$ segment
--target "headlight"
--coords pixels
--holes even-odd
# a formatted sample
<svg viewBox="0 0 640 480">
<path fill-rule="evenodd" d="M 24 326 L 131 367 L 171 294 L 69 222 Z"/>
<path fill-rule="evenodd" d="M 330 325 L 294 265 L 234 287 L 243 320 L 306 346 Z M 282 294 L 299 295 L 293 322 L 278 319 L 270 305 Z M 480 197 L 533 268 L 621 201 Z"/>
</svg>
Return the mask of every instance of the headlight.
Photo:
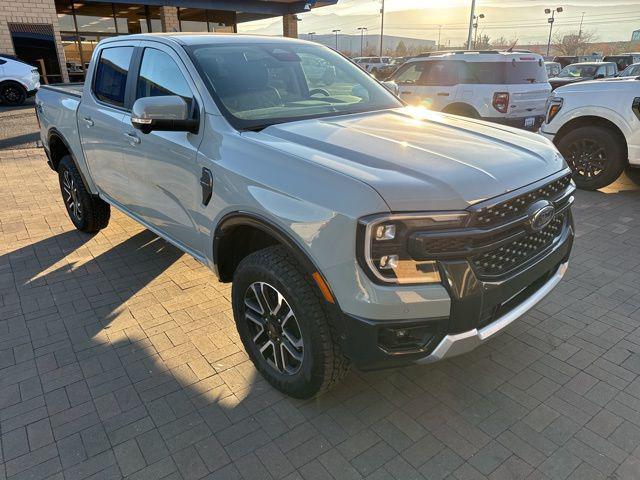
<svg viewBox="0 0 640 480">
<path fill-rule="evenodd" d="M 414 284 L 440 283 L 441 279 L 436 261 L 429 259 L 413 259 L 408 250 L 408 246 L 411 238 L 414 233 L 464 228 L 469 215 L 465 212 L 444 213 L 404 214 L 366 217 L 360 220 L 358 229 L 358 257 L 362 267 L 376 283 L 408 285 Z"/>
<path fill-rule="evenodd" d="M 563 99 L 559 97 L 554 97 L 549 100 L 547 118 L 546 123 L 549 124 L 557 115 L 561 109 L 563 105 Z"/>
</svg>

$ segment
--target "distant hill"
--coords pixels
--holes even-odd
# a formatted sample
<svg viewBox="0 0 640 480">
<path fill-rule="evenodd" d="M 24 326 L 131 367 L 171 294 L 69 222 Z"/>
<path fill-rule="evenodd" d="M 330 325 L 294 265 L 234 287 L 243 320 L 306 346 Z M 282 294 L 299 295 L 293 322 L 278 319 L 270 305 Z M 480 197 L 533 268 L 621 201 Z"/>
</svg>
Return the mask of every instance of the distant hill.
<svg viewBox="0 0 640 480">
<path fill-rule="evenodd" d="M 385 35 L 383 44 L 385 52 L 390 51 L 394 52 L 401 41 L 403 42 L 406 48 L 420 50 L 431 50 L 435 48 L 436 41 L 421 39 Z M 338 39 L 338 50 L 350 52 L 355 55 L 360 55 L 361 35 L 345 35 L 339 34 Z M 306 34 L 300 34 L 299 38 L 307 40 L 312 40 L 335 49 L 336 43 L 336 39 L 334 34 L 316 35 L 310 36 Z M 379 50 L 380 35 L 364 35 L 363 40 L 363 49 L 366 55 L 368 51 L 373 51 L 376 56 Z"/>
</svg>

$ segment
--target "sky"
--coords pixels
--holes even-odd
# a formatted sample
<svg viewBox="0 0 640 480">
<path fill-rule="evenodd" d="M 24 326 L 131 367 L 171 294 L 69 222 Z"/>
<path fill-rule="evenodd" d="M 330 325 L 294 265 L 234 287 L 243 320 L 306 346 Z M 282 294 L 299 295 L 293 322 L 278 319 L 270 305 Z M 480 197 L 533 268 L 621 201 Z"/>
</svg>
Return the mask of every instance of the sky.
<svg viewBox="0 0 640 480">
<path fill-rule="evenodd" d="M 519 44 L 546 43 L 550 31 L 545 8 L 563 7 L 563 13 L 557 13 L 554 25 L 554 36 L 577 32 L 584 12 L 583 30 L 594 32 L 596 41 L 630 41 L 633 30 L 640 29 L 640 0 L 476 0 L 476 12 L 484 14 L 485 18 L 480 20 L 479 34 L 485 34 L 494 39 L 500 37 L 517 40 Z M 416 38 L 437 40 L 439 28 L 441 24 L 441 45 L 459 46 L 466 40 L 471 0 L 385 0 L 385 34 Z M 307 13 L 300 14 L 299 33 L 330 34 L 333 29 L 341 29 L 342 34 L 358 34 L 357 27 L 367 27 L 370 35 L 380 34 L 380 0 L 339 0 L 337 5 L 317 8 Z M 239 32 L 246 33 L 282 35 L 282 19 L 270 19 L 239 25 Z"/>
</svg>

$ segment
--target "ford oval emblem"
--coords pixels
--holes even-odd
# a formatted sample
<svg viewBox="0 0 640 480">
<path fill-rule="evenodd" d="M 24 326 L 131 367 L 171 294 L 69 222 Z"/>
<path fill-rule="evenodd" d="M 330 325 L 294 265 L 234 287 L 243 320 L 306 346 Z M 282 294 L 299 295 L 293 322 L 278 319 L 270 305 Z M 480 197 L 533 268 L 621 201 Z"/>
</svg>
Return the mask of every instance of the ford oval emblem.
<svg viewBox="0 0 640 480">
<path fill-rule="evenodd" d="M 529 224 L 531 229 L 535 231 L 541 231 L 551 223 L 555 215 L 555 208 L 551 203 L 545 200 L 542 200 L 531 205 L 529 209 Z"/>
</svg>

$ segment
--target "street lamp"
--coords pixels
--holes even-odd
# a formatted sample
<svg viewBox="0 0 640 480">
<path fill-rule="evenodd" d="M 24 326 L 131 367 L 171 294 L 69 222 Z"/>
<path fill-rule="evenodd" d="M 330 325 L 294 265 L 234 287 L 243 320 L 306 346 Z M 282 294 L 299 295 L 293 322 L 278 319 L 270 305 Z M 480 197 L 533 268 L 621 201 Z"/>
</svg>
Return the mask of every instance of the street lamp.
<svg viewBox="0 0 640 480">
<path fill-rule="evenodd" d="M 548 42 L 546 55 L 549 56 L 550 52 L 550 46 L 552 37 L 553 25 L 555 21 L 555 12 L 559 13 L 563 12 L 563 6 L 562 8 L 561 6 L 554 9 L 551 9 L 547 8 L 543 11 L 548 15 L 551 14 L 551 17 L 548 17 L 548 22 L 550 26 Z"/>
<path fill-rule="evenodd" d="M 384 30 L 384 26 L 385 4 L 385 0 L 382 0 L 380 12 L 381 14 L 381 26 L 380 43 L 380 47 L 379 56 L 382 57 L 383 55 Z"/>
<path fill-rule="evenodd" d="M 313 41 L 313 36 L 317 33 L 315 32 L 310 32 L 306 35 L 308 35 L 310 41 Z"/>
<path fill-rule="evenodd" d="M 336 29 L 332 30 L 332 33 L 335 33 L 335 48 L 337 52 L 338 50 L 338 35 L 341 30 L 339 29 Z"/>
<path fill-rule="evenodd" d="M 473 24 L 474 30 L 475 28 L 474 41 L 474 49 L 477 48 L 477 37 L 478 31 L 479 19 L 484 19 L 485 15 L 481 13 L 481 14 L 474 16 L 475 23 Z"/>
<path fill-rule="evenodd" d="M 362 58 L 363 54 L 363 42 L 364 32 L 368 30 L 368 28 L 366 27 L 358 27 L 357 30 L 359 30 L 361 33 L 361 42 L 360 55 Z"/>
</svg>

